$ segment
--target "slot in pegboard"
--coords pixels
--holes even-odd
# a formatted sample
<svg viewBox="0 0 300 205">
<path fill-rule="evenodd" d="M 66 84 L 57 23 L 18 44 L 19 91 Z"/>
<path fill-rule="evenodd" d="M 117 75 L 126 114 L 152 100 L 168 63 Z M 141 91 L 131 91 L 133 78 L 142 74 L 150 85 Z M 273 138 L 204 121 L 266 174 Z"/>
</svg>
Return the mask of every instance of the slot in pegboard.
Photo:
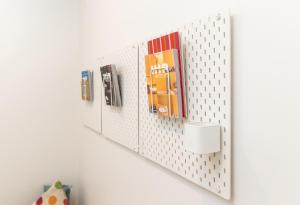
<svg viewBox="0 0 300 205">
<path fill-rule="evenodd" d="M 104 97 L 102 97 L 102 134 L 106 137 L 134 151 L 138 152 L 138 45 L 132 45 L 111 54 L 102 57 L 101 61 L 101 65 L 114 64 L 120 77 L 120 82 L 122 101 L 122 107 L 115 107 L 106 105 Z M 104 93 L 102 84 L 101 82 L 102 89 L 102 93 Z"/>
<path fill-rule="evenodd" d="M 181 48 L 185 56 L 184 60 L 186 76 L 186 93 L 188 117 L 187 120 L 193 122 L 199 122 L 217 124 L 221 126 L 221 151 L 217 153 L 197 155 L 187 151 L 184 146 L 183 141 L 183 126 L 184 120 L 171 118 L 165 118 L 149 113 L 148 111 L 144 57 L 147 53 L 147 42 L 140 43 L 139 48 L 139 56 L 140 60 L 139 67 L 139 94 L 140 98 L 139 105 L 139 128 L 140 154 L 165 167 L 200 186 L 226 199 L 230 199 L 231 191 L 231 40 L 230 17 L 229 13 L 223 13 L 198 20 L 178 29 L 181 37 Z"/>
</svg>

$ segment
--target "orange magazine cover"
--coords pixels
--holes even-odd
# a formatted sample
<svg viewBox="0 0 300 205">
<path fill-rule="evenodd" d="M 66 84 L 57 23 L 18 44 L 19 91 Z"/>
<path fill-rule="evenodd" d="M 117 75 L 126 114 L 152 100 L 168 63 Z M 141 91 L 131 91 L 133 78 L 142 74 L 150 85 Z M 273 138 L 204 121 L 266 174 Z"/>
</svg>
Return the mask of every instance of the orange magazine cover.
<svg viewBox="0 0 300 205">
<path fill-rule="evenodd" d="M 178 58 L 178 53 L 176 49 L 172 49 L 145 56 L 146 74 L 147 83 L 148 99 L 149 108 L 150 112 L 157 113 L 162 116 L 172 116 L 177 118 L 182 117 L 181 102 L 181 93 L 177 91 L 180 87 L 180 83 L 179 78 L 180 78 Z"/>
<path fill-rule="evenodd" d="M 177 51 L 178 60 L 179 68 L 179 75 L 177 79 L 180 83 L 178 85 L 179 92 L 181 95 L 180 109 L 182 112 L 182 117 L 186 119 L 187 114 L 185 108 L 186 110 L 185 101 L 185 95 L 184 76 L 184 72 L 183 67 L 181 61 L 180 39 L 180 37 L 179 32 L 174 32 L 163 36 L 159 37 L 148 41 L 148 54 L 153 54 L 171 49 L 176 49 Z"/>
</svg>

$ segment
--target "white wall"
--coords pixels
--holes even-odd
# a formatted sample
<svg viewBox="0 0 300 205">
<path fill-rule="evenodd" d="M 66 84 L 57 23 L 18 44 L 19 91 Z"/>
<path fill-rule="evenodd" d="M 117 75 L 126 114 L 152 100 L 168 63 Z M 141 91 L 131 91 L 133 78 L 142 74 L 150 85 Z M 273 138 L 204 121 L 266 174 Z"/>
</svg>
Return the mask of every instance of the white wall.
<svg viewBox="0 0 300 205">
<path fill-rule="evenodd" d="M 68 184 L 72 184 L 76 195 L 78 177 L 79 164 L 78 158 L 80 123 L 79 101 L 80 97 L 79 88 L 80 73 L 78 73 L 79 29 L 79 0 L 0 0 L 0 95 L 0 183 L 0 203 L 10 205 L 31 204 L 42 191 L 42 185 L 59 179 Z"/>
<path fill-rule="evenodd" d="M 80 186 L 81 205 L 103 204 L 107 205 L 124 204 L 132 205 L 143 204 L 174 204 L 243 205 L 261 204 L 266 205 L 299 204 L 298 185 L 300 181 L 299 151 L 300 140 L 298 132 L 300 111 L 299 82 L 300 19 L 297 2 L 290 0 L 215 1 L 195 0 L 178 1 L 174 0 L 154 0 L 150 1 L 136 0 L 119 1 L 115 0 L 81 0 L 81 66 L 96 66 L 98 57 L 103 54 L 177 26 L 218 10 L 231 9 L 233 16 L 234 115 L 233 200 L 228 202 L 192 184 L 151 162 L 143 159 L 134 153 L 104 139 L 89 130 L 83 128 L 80 117 L 79 68 L 78 42 L 79 38 L 79 0 L 0 0 L 0 80 L 1 84 L 0 93 L 0 179 L 1 183 L 0 194 L 1 204 L 30 204 L 41 190 L 42 184 L 50 182 L 57 178 L 66 183 L 74 185 L 75 195 L 78 188 L 78 177 L 80 173 Z M 79 155 L 81 161 L 79 174 Z"/>
<path fill-rule="evenodd" d="M 236 1 L 232 0 L 223 1 L 203 0 L 154 0 L 150 1 L 140 0 L 129 0 L 125 1 L 111 0 L 82 0 L 82 64 L 96 64 L 96 58 L 103 54 L 169 29 L 198 18 L 206 14 L 213 13 L 225 9 L 230 9 L 233 16 L 233 55 L 234 87 L 233 94 L 234 98 L 233 131 L 234 135 L 233 158 L 233 199 L 228 202 L 184 180 L 172 173 L 152 163 L 121 147 L 102 138 L 87 130 L 82 138 L 83 149 L 81 187 L 81 204 L 89 205 L 102 204 L 108 205 L 169 204 L 243 205 L 267 205 L 300 204 L 299 195 L 300 171 L 299 158 L 300 154 L 299 147 L 300 143 L 299 130 L 300 103 L 299 88 L 300 63 L 299 59 L 300 49 L 300 19 L 298 2 L 290 0 L 281 1 L 267 0 Z"/>
</svg>

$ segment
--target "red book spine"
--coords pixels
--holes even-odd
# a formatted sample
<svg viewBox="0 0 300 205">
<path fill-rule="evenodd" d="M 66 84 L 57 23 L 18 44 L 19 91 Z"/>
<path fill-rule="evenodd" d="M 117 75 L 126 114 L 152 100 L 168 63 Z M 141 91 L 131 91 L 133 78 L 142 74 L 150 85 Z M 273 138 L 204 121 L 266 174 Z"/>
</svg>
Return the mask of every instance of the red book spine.
<svg viewBox="0 0 300 205">
<path fill-rule="evenodd" d="M 148 40 L 148 54 L 153 54 L 153 43 L 151 39 L 149 42 Z"/>
<path fill-rule="evenodd" d="M 160 38 L 157 38 L 153 40 L 154 48 L 154 53 L 160 52 L 161 51 L 161 47 Z"/>
<path fill-rule="evenodd" d="M 169 40 L 169 35 L 165 35 L 167 36 L 163 36 L 161 37 L 162 51 L 169 50 L 170 49 Z"/>
</svg>

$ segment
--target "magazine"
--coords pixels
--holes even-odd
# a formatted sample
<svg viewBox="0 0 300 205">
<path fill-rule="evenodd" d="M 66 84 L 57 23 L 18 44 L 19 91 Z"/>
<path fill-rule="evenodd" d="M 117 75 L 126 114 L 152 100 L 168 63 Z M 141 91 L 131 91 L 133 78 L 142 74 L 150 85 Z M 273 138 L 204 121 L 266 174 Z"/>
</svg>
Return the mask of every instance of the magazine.
<svg viewBox="0 0 300 205">
<path fill-rule="evenodd" d="M 101 76 L 103 84 L 104 90 L 104 94 L 106 105 L 120 107 L 122 104 L 120 87 L 119 83 L 120 81 L 119 77 L 117 73 L 116 68 L 114 65 L 105 65 L 107 66 L 100 67 Z"/>
<path fill-rule="evenodd" d="M 180 102 L 179 106 L 181 106 L 180 110 L 182 111 L 182 115 L 181 117 L 185 118 L 186 116 L 185 95 L 185 91 L 184 74 L 183 67 L 181 61 L 181 54 L 179 37 L 179 33 L 178 32 L 174 32 L 167 35 L 148 41 L 148 54 L 155 54 L 169 50 L 175 49 L 177 52 L 177 59 L 178 65 L 177 80 L 179 81 L 177 89 L 179 90 L 178 93 L 180 93 Z M 150 112 L 154 112 L 155 108 L 153 108 Z"/>
<path fill-rule="evenodd" d="M 82 79 L 81 80 L 81 96 L 82 100 L 88 101 L 92 101 L 93 99 L 93 72 L 86 70 L 87 71 L 82 71 L 81 74 Z"/>
<path fill-rule="evenodd" d="M 178 51 L 175 49 L 170 49 L 158 53 L 150 54 L 145 57 L 146 73 L 149 111 L 153 113 L 159 113 L 159 115 L 179 118 L 183 117 L 182 103 L 181 99 L 183 94 L 180 91 L 180 77 L 178 57 Z"/>
</svg>

